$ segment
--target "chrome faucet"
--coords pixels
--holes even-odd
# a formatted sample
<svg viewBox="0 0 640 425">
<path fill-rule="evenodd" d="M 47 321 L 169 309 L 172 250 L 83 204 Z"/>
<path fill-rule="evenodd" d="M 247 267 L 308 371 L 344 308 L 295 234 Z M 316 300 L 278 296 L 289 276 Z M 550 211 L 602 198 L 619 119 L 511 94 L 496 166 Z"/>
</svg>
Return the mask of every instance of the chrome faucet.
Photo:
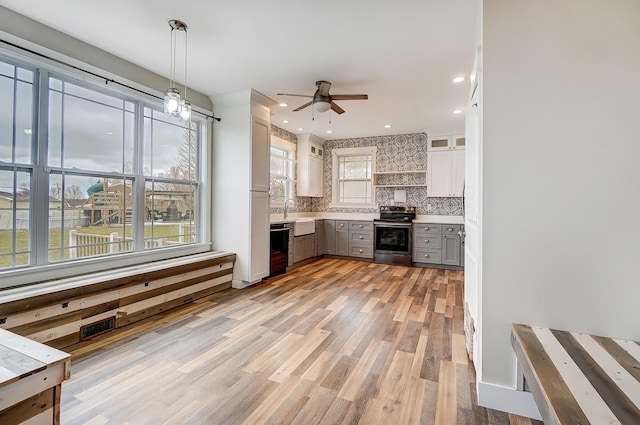
<svg viewBox="0 0 640 425">
<path fill-rule="evenodd" d="M 293 206 L 295 206 L 295 200 L 293 199 L 287 199 L 284 204 L 284 217 L 282 218 L 286 219 L 288 214 L 288 205 L 289 201 L 291 201 L 293 202 Z"/>
</svg>

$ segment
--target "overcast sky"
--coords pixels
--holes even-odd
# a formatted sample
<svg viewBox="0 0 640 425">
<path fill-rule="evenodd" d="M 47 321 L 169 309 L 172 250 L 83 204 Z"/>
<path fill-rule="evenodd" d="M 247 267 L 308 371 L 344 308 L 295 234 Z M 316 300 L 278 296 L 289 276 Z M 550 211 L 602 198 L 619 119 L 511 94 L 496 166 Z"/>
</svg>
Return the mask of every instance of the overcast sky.
<svg viewBox="0 0 640 425">
<path fill-rule="evenodd" d="M 60 167 L 63 159 L 65 168 L 73 167 L 99 172 L 130 172 L 134 158 L 135 123 L 134 104 L 67 83 L 65 92 L 79 97 L 63 94 L 54 90 L 50 90 L 49 115 L 49 166 Z M 185 142 L 185 128 L 179 120 L 172 117 L 165 121 L 145 119 L 144 132 L 144 169 L 153 171 L 153 175 L 157 176 L 175 166 L 179 146 Z M 30 143 L 35 133 L 31 118 L 32 104 L 31 84 L 19 81 L 16 93 L 15 135 L 16 139 L 16 162 L 27 162 L 31 152 Z M 8 72 L 6 66 L 0 69 L 0 161 L 10 162 L 11 158 L 14 117 L 13 108 L 14 80 L 1 75 Z M 0 190 L 9 192 L 13 190 L 12 172 L 0 172 Z M 71 178 L 65 183 L 79 185 L 85 193 L 91 182 L 98 178 Z M 61 86 L 59 80 L 51 80 L 51 88 L 59 90 Z M 21 175 L 18 187 L 25 181 L 25 175 Z M 156 113 L 155 118 L 166 116 Z M 58 180 L 52 177 L 52 185 Z M 63 139 L 64 149 L 60 148 Z"/>
</svg>

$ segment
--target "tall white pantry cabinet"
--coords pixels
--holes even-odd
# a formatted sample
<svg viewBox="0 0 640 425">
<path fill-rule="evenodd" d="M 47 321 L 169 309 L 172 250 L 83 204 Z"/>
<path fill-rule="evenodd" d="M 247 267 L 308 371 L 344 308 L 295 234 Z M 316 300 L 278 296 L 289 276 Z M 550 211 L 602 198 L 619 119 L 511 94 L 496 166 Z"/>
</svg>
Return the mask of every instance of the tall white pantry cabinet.
<svg viewBox="0 0 640 425">
<path fill-rule="evenodd" d="M 275 103 L 254 89 L 239 92 L 216 96 L 213 100 L 215 116 L 221 118 L 220 122 L 214 121 L 212 143 L 212 185 L 212 228 L 213 246 L 215 250 L 228 251 L 236 254 L 236 262 L 234 268 L 232 285 L 237 288 L 242 288 L 258 282 L 269 274 L 269 197 L 270 175 L 269 171 L 270 149 L 270 107 Z"/>
</svg>

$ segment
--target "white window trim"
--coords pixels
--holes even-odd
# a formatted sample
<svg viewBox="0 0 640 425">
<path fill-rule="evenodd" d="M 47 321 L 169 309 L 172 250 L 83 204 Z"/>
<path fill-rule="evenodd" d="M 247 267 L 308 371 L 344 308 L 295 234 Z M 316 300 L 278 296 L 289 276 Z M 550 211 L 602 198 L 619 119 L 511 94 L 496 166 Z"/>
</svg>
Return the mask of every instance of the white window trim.
<svg viewBox="0 0 640 425">
<path fill-rule="evenodd" d="M 0 290 L 9 287 L 34 285 L 48 280 L 65 278 L 86 273 L 115 269 L 119 267 L 141 265 L 152 262 L 208 252 L 213 252 L 210 237 L 210 225 L 212 214 L 210 208 L 211 172 L 209 158 L 212 147 L 212 136 L 209 129 L 213 120 L 208 116 L 211 112 L 193 104 L 193 114 L 202 120 L 200 152 L 199 183 L 200 204 L 199 209 L 201 221 L 198 232 L 200 242 L 186 245 L 143 251 L 133 251 L 122 254 L 37 265 L 28 265 L 0 270 Z M 66 65 L 41 57 L 36 54 L 26 53 L 20 48 L 2 45 L 0 52 L 11 64 L 27 68 L 40 68 L 50 76 L 104 92 L 105 80 L 99 77 L 93 77 Z M 34 50 L 47 52 L 49 56 L 60 59 L 68 64 L 76 64 L 82 69 L 93 71 L 106 77 L 111 77 L 132 87 L 110 85 L 107 91 L 125 97 L 132 102 L 141 102 L 147 106 L 161 110 L 162 102 L 155 97 L 145 93 L 156 93 L 156 90 L 100 68 L 75 60 L 43 47 L 34 45 Z M 20 44 L 24 44 L 24 40 L 16 39 Z"/>
<path fill-rule="evenodd" d="M 329 208 L 378 208 L 375 198 L 375 188 L 373 184 L 373 175 L 375 172 L 377 148 L 376 146 L 368 146 L 366 147 L 344 148 L 332 149 L 332 199 Z M 371 174 L 371 196 L 372 202 L 368 203 L 344 203 L 338 201 L 338 180 L 339 158 L 342 156 L 355 156 L 358 155 L 372 155 Z"/>
<path fill-rule="evenodd" d="M 295 198 L 296 165 L 296 153 L 297 145 L 284 139 L 280 138 L 276 136 L 271 136 L 271 146 L 274 147 L 285 150 L 289 152 L 289 159 L 291 163 L 291 174 L 289 188 L 289 198 Z M 270 208 L 284 208 L 284 201 L 274 201 L 270 199 Z"/>
</svg>

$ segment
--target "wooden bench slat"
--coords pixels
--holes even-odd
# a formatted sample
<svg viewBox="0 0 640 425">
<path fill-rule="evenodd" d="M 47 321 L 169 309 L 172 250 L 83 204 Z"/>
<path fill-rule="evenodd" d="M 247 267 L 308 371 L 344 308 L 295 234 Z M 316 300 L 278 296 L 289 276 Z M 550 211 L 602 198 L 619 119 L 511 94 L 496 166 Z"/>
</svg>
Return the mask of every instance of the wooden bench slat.
<svg viewBox="0 0 640 425">
<path fill-rule="evenodd" d="M 640 424 L 640 346 L 637 342 L 613 339 L 580 333 L 514 324 L 512 328 L 512 344 L 522 370 L 543 418 L 546 424 L 596 425 L 605 424 Z"/>
</svg>

